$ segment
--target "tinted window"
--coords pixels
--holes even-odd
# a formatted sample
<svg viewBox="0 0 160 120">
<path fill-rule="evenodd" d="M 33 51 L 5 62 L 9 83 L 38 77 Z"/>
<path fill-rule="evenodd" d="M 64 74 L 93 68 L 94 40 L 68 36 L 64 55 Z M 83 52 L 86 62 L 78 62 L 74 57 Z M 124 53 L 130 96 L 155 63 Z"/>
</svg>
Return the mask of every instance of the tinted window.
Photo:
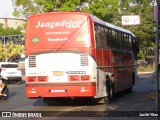
<svg viewBox="0 0 160 120">
<path fill-rule="evenodd" d="M 101 40 L 103 48 L 107 47 L 106 46 L 106 33 L 104 28 L 102 26 L 101 29 L 101 38 L 102 42 Z"/>
<path fill-rule="evenodd" d="M 1 67 L 6 68 L 18 68 L 18 65 L 16 64 L 2 64 Z"/>
<path fill-rule="evenodd" d="M 101 38 L 101 30 L 99 26 L 97 25 L 95 25 L 95 32 L 96 46 L 98 47 L 102 47 Z"/>
</svg>

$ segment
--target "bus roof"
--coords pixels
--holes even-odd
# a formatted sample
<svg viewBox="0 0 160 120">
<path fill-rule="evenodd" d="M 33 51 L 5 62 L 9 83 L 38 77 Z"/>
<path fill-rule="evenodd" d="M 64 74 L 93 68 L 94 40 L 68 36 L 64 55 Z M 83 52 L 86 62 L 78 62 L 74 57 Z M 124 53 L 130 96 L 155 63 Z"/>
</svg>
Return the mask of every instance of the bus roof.
<svg viewBox="0 0 160 120">
<path fill-rule="evenodd" d="M 126 33 L 130 34 L 135 37 L 135 36 L 131 31 L 118 26 L 112 24 L 101 20 L 95 16 L 91 14 L 90 13 L 90 17 L 93 18 L 91 19 L 97 23 L 110 27 L 110 28 L 118 30 Z"/>
</svg>

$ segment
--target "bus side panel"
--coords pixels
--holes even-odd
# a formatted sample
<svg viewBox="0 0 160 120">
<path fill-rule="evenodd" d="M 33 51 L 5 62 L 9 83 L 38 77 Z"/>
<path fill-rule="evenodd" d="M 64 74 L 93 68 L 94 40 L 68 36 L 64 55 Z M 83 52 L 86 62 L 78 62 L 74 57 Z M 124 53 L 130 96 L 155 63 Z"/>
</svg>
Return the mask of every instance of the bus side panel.
<svg viewBox="0 0 160 120">
<path fill-rule="evenodd" d="M 103 50 L 102 49 L 98 49 L 97 47 L 96 54 L 96 58 L 98 66 L 103 66 L 103 62 L 102 53 Z"/>
<path fill-rule="evenodd" d="M 100 98 L 106 96 L 107 96 L 106 87 L 106 76 L 108 73 L 109 72 L 105 70 L 107 69 L 97 69 L 97 89 L 96 87 L 97 93 L 96 98 Z M 110 56 L 109 52 L 105 52 L 106 57 L 105 55 L 104 57 L 104 50 L 100 48 L 96 48 L 95 51 L 96 55 L 95 53 L 95 58 L 97 62 L 98 66 L 105 66 L 106 63 L 108 65 L 110 61 L 108 57 Z"/>
<path fill-rule="evenodd" d="M 118 52 L 113 51 L 112 54 L 112 65 L 115 66 L 123 66 L 121 67 L 116 67 L 114 68 L 115 82 L 115 88 L 116 92 L 118 92 L 122 91 L 131 87 L 132 79 L 132 75 L 133 67 L 131 66 L 126 67 L 127 65 L 131 65 L 133 64 L 132 61 L 132 55 L 131 53 L 123 52 Z"/>
<path fill-rule="evenodd" d="M 111 64 L 111 51 L 107 49 L 104 49 L 103 52 L 103 57 L 102 55 L 103 61 L 103 66 L 110 66 Z"/>
</svg>

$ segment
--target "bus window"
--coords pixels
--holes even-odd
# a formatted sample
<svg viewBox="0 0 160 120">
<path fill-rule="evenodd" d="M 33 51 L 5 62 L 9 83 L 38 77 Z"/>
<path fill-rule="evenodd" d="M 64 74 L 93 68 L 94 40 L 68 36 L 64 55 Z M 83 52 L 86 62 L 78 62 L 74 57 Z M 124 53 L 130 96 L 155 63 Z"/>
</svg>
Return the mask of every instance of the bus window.
<svg viewBox="0 0 160 120">
<path fill-rule="evenodd" d="M 112 30 L 110 28 L 108 31 L 108 38 L 110 49 L 112 46 Z"/>
<path fill-rule="evenodd" d="M 121 50 L 121 34 L 118 30 L 117 33 L 117 39 L 118 45 L 118 49 Z"/>
<path fill-rule="evenodd" d="M 126 35 L 126 50 L 129 50 L 129 42 L 128 35 Z"/>
<path fill-rule="evenodd" d="M 123 37 L 123 33 L 121 31 L 120 35 L 121 39 L 120 40 L 120 47 L 123 51 L 124 47 L 124 42 L 123 44 L 124 38 Z"/>
<path fill-rule="evenodd" d="M 116 33 L 112 28 L 112 48 L 116 48 Z"/>
<path fill-rule="evenodd" d="M 116 49 L 119 49 L 119 44 L 118 46 L 119 42 L 118 35 L 118 31 L 115 31 L 115 45 Z"/>
<path fill-rule="evenodd" d="M 106 41 L 106 47 L 109 48 L 110 46 L 110 42 L 109 39 L 110 41 L 109 34 L 109 29 L 105 28 Z"/>
<path fill-rule="evenodd" d="M 128 45 L 128 49 L 130 52 L 130 44 L 129 35 L 127 35 Z"/>
<path fill-rule="evenodd" d="M 106 48 L 106 33 L 103 27 L 101 27 L 101 39 L 103 48 Z"/>
<path fill-rule="evenodd" d="M 127 42 L 126 44 L 127 40 L 127 35 L 125 34 L 123 34 L 123 40 L 124 46 L 123 44 L 124 48 L 123 46 L 124 50 L 127 50 Z"/>
<path fill-rule="evenodd" d="M 127 39 L 128 43 L 127 41 L 128 45 L 128 50 L 130 51 L 131 50 L 131 46 L 130 35 L 127 35 Z"/>
<path fill-rule="evenodd" d="M 102 47 L 101 39 L 100 34 L 101 36 L 100 31 L 101 33 L 100 28 L 98 25 L 95 25 L 95 35 L 96 43 L 96 47 L 99 47 L 97 48 Z"/>
</svg>

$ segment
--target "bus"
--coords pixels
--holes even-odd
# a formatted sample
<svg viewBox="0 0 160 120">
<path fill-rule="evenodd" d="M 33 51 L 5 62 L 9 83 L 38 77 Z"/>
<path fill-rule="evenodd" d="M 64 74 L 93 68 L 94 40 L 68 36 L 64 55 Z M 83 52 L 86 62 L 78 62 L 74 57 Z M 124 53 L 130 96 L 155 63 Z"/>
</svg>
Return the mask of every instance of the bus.
<svg viewBox="0 0 160 120">
<path fill-rule="evenodd" d="M 136 37 L 132 32 L 128 30 L 114 25 L 101 20 L 93 15 L 87 13 L 81 12 L 52 12 L 50 13 L 45 13 L 33 15 L 28 18 L 26 31 L 25 54 L 26 84 L 26 94 L 28 98 L 34 98 L 32 99 L 42 98 L 48 104 L 52 103 L 52 100 L 64 98 L 70 99 L 84 98 L 88 98 L 92 100 L 97 99 L 101 99 L 106 103 L 110 102 L 115 94 L 122 91 L 127 90 L 131 91 L 133 86 L 136 82 L 137 78 L 137 66 L 136 62 L 137 58 L 138 43 Z"/>
</svg>

